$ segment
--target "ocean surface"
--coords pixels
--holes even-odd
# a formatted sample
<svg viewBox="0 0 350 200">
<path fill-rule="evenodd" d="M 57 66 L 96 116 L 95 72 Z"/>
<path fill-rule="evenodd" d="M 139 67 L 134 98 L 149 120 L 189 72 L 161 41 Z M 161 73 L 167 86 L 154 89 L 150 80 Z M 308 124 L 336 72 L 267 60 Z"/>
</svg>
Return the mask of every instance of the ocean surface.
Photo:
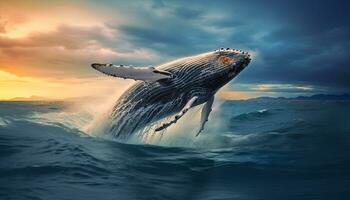
<svg viewBox="0 0 350 200">
<path fill-rule="evenodd" d="M 147 199 L 217 200 L 240 199 L 244 200 L 257 199 L 312 199 L 343 200 L 350 199 L 350 101 L 304 100 L 261 100 L 229 101 L 216 103 L 205 129 L 198 137 L 194 136 L 199 126 L 199 117 L 200 107 L 196 108 L 167 132 L 163 134 L 154 134 L 150 133 L 135 137 L 129 141 L 116 141 L 111 138 L 101 137 L 90 127 L 98 125 L 98 114 L 90 110 L 86 110 L 77 104 L 64 102 L 0 102 L 0 199 L 35 199 L 100 200 Z"/>
</svg>

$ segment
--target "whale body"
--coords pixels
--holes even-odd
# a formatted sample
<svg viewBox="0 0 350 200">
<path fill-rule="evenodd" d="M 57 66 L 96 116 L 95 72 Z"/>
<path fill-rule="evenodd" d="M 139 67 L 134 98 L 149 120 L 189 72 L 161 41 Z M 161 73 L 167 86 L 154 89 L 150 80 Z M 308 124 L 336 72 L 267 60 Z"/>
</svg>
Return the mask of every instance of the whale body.
<svg viewBox="0 0 350 200">
<path fill-rule="evenodd" d="M 154 67 L 136 67 L 120 65 L 95 63 L 90 65 L 95 69 L 105 74 L 116 77 L 137 80 L 137 82 L 125 91 L 115 104 L 111 112 L 108 117 L 109 124 L 104 131 L 118 138 L 127 138 L 133 134 L 141 131 L 151 125 L 155 125 L 154 131 L 161 131 L 175 123 L 190 109 L 199 105 L 204 104 L 201 113 L 201 120 L 196 136 L 202 131 L 211 111 L 215 93 L 236 76 L 249 64 L 251 60 L 250 55 L 246 52 L 228 48 L 222 48 L 217 50 L 179 59 Z M 157 124 L 160 120 L 169 119 L 162 124 Z"/>
</svg>

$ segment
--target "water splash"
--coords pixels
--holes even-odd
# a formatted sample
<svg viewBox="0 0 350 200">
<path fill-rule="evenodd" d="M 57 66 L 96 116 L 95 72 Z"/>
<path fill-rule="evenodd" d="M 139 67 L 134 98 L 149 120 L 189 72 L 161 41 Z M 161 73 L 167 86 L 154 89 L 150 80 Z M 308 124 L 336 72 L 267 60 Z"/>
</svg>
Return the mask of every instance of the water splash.
<svg viewBox="0 0 350 200">
<path fill-rule="evenodd" d="M 0 118 L 0 127 L 6 127 L 7 126 L 11 123 L 10 120 L 4 118 Z"/>
<path fill-rule="evenodd" d="M 119 122 L 110 117 L 114 103 L 115 98 L 107 99 L 102 106 L 80 105 L 80 108 L 74 105 L 59 111 L 43 113 L 38 112 L 31 115 L 27 120 L 33 122 L 47 125 L 58 126 L 70 129 L 76 129 L 85 134 L 95 137 L 99 137 L 110 140 L 114 140 L 119 142 L 137 144 L 146 144 L 175 147 L 206 148 L 222 148 L 229 147 L 233 145 L 238 145 L 244 141 L 251 141 L 257 135 L 244 136 L 230 132 L 231 133 L 220 132 L 212 127 L 222 127 L 225 121 L 216 115 L 222 102 L 216 102 L 213 107 L 213 111 L 210 120 L 205 129 L 198 137 L 195 137 L 199 127 L 200 119 L 200 111 L 203 106 L 197 106 L 189 110 L 184 117 L 164 131 L 159 132 L 155 132 L 155 129 L 165 122 L 172 120 L 173 116 L 161 120 L 157 120 L 142 128 L 130 137 L 126 138 L 116 138 L 110 131 L 111 127 L 123 125 L 123 123 L 128 123 L 128 120 L 132 120 L 134 126 L 146 124 L 147 120 L 152 116 L 151 111 L 156 109 L 151 106 L 142 109 L 137 113 L 130 112 L 125 115 L 124 121 Z M 266 108 L 261 110 L 240 114 L 243 115 L 263 115 L 269 112 Z M 169 104 L 162 107 L 165 111 L 173 109 L 174 104 Z M 157 114 L 152 117 L 157 117 Z M 2 124 L 5 124 L 4 119 Z M 126 109 L 129 111 L 133 109 Z"/>
</svg>

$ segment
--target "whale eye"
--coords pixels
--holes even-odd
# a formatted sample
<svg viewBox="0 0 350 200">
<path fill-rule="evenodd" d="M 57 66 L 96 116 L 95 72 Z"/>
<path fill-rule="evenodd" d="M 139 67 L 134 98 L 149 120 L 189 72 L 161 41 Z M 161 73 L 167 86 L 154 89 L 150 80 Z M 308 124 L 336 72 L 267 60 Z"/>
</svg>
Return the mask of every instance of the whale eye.
<svg viewBox="0 0 350 200">
<path fill-rule="evenodd" d="M 228 65 L 228 64 L 232 64 L 233 63 L 233 59 L 226 56 L 220 56 L 218 59 L 218 60 L 220 63 Z"/>
</svg>

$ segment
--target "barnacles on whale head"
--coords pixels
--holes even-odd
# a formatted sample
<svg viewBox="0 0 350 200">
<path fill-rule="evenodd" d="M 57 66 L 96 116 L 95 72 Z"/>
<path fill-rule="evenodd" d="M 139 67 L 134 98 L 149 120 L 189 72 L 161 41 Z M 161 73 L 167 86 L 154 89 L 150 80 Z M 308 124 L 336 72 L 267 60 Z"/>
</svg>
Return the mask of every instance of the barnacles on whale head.
<svg viewBox="0 0 350 200">
<path fill-rule="evenodd" d="M 249 58 L 250 56 L 251 55 L 247 52 L 240 50 L 232 48 L 225 48 L 221 47 L 221 48 L 215 50 L 215 52 L 230 52 L 244 54 L 248 55 Z"/>
</svg>

